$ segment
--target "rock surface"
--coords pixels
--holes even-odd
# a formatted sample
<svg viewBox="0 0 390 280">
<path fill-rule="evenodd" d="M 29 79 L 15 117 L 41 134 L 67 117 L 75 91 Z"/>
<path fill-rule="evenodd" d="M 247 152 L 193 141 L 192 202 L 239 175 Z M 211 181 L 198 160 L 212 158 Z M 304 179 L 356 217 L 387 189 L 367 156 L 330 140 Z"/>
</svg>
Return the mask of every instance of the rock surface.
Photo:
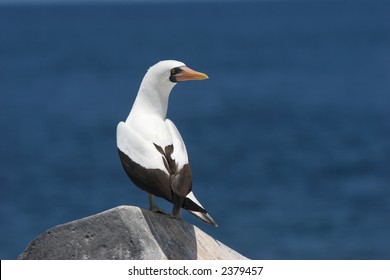
<svg viewBox="0 0 390 280">
<path fill-rule="evenodd" d="M 120 206 L 98 214 L 51 228 L 34 239 L 18 259 L 42 259 L 69 260 L 92 259 L 96 260 L 107 259 L 123 260 L 178 259 L 192 260 L 197 259 L 248 259 L 246 258 L 187 222 L 174 219 L 161 214 L 157 214 L 137 207 L 129 206 Z"/>
</svg>

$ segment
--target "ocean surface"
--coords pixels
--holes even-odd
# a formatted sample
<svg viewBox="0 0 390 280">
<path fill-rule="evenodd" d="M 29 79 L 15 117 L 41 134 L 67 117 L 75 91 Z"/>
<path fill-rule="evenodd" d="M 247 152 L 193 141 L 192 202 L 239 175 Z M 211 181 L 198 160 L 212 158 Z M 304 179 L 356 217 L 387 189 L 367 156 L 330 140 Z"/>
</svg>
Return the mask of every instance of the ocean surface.
<svg viewBox="0 0 390 280">
<path fill-rule="evenodd" d="M 122 169 L 116 150 L 116 124 L 127 117 L 141 80 L 148 67 L 163 59 L 179 59 L 194 69 L 207 73 L 211 79 L 206 81 L 180 83 L 171 93 L 168 117 L 176 123 L 186 143 L 193 172 L 193 191 L 220 226 L 214 229 L 186 213 L 185 219 L 249 258 L 258 259 L 390 259 L 390 1 L 278 1 L 223 3 L 203 3 L 51 5 L 1 5 L 0 11 L 0 259 L 15 259 L 37 235 L 54 226 L 122 205 L 148 206 L 147 196 L 130 182 Z M 171 205 L 159 200 L 163 208 L 170 212 Z"/>
</svg>

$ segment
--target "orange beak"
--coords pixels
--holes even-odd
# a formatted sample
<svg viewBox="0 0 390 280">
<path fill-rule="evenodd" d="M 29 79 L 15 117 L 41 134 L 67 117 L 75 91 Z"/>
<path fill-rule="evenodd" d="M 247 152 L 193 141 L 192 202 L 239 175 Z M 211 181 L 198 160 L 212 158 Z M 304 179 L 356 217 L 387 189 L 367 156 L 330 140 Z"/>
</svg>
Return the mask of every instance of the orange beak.
<svg viewBox="0 0 390 280">
<path fill-rule="evenodd" d="M 192 80 L 204 80 L 209 78 L 206 74 L 199 72 L 193 70 L 186 66 L 184 66 L 179 68 L 183 71 L 181 71 L 177 74 L 175 76 L 177 82 Z"/>
</svg>

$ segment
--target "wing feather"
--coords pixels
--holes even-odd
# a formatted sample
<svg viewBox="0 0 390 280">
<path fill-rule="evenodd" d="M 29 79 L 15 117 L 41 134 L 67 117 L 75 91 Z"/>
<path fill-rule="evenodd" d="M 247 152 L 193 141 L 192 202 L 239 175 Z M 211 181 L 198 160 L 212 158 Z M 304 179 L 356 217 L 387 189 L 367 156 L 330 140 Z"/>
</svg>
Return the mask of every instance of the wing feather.
<svg viewBox="0 0 390 280">
<path fill-rule="evenodd" d="M 167 118 L 165 122 L 172 138 L 172 141 L 174 149 L 172 154 L 172 158 L 176 161 L 177 164 L 179 169 L 183 167 L 184 165 L 189 163 L 186 147 L 182 138 L 178 130 L 172 121 L 168 119 Z"/>
</svg>

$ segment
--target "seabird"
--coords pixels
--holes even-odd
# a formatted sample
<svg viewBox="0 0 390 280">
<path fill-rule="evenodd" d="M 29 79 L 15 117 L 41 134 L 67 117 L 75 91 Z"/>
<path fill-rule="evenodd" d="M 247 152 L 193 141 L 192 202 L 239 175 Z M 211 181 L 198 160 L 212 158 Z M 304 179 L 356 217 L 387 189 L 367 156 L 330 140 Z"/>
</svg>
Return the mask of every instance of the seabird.
<svg viewBox="0 0 390 280">
<path fill-rule="evenodd" d="M 126 173 L 135 185 L 148 193 L 150 206 L 150 210 L 157 212 L 163 212 L 155 205 L 154 196 L 162 197 L 173 204 L 172 216 L 181 220 L 181 208 L 185 209 L 210 225 L 218 226 L 213 219 L 198 201 L 192 191 L 192 175 L 185 144 L 178 130 L 172 121 L 166 118 L 169 96 L 171 91 L 176 84 L 183 81 L 208 79 L 208 75 L 192 70 L 181 62 L 173 60 L 161 61 L 149 68 L 143 79 L 131 110 L 125 122 L 120 122 L 117 127 L 117 146 L 120 159 Z"/>
</svg>

